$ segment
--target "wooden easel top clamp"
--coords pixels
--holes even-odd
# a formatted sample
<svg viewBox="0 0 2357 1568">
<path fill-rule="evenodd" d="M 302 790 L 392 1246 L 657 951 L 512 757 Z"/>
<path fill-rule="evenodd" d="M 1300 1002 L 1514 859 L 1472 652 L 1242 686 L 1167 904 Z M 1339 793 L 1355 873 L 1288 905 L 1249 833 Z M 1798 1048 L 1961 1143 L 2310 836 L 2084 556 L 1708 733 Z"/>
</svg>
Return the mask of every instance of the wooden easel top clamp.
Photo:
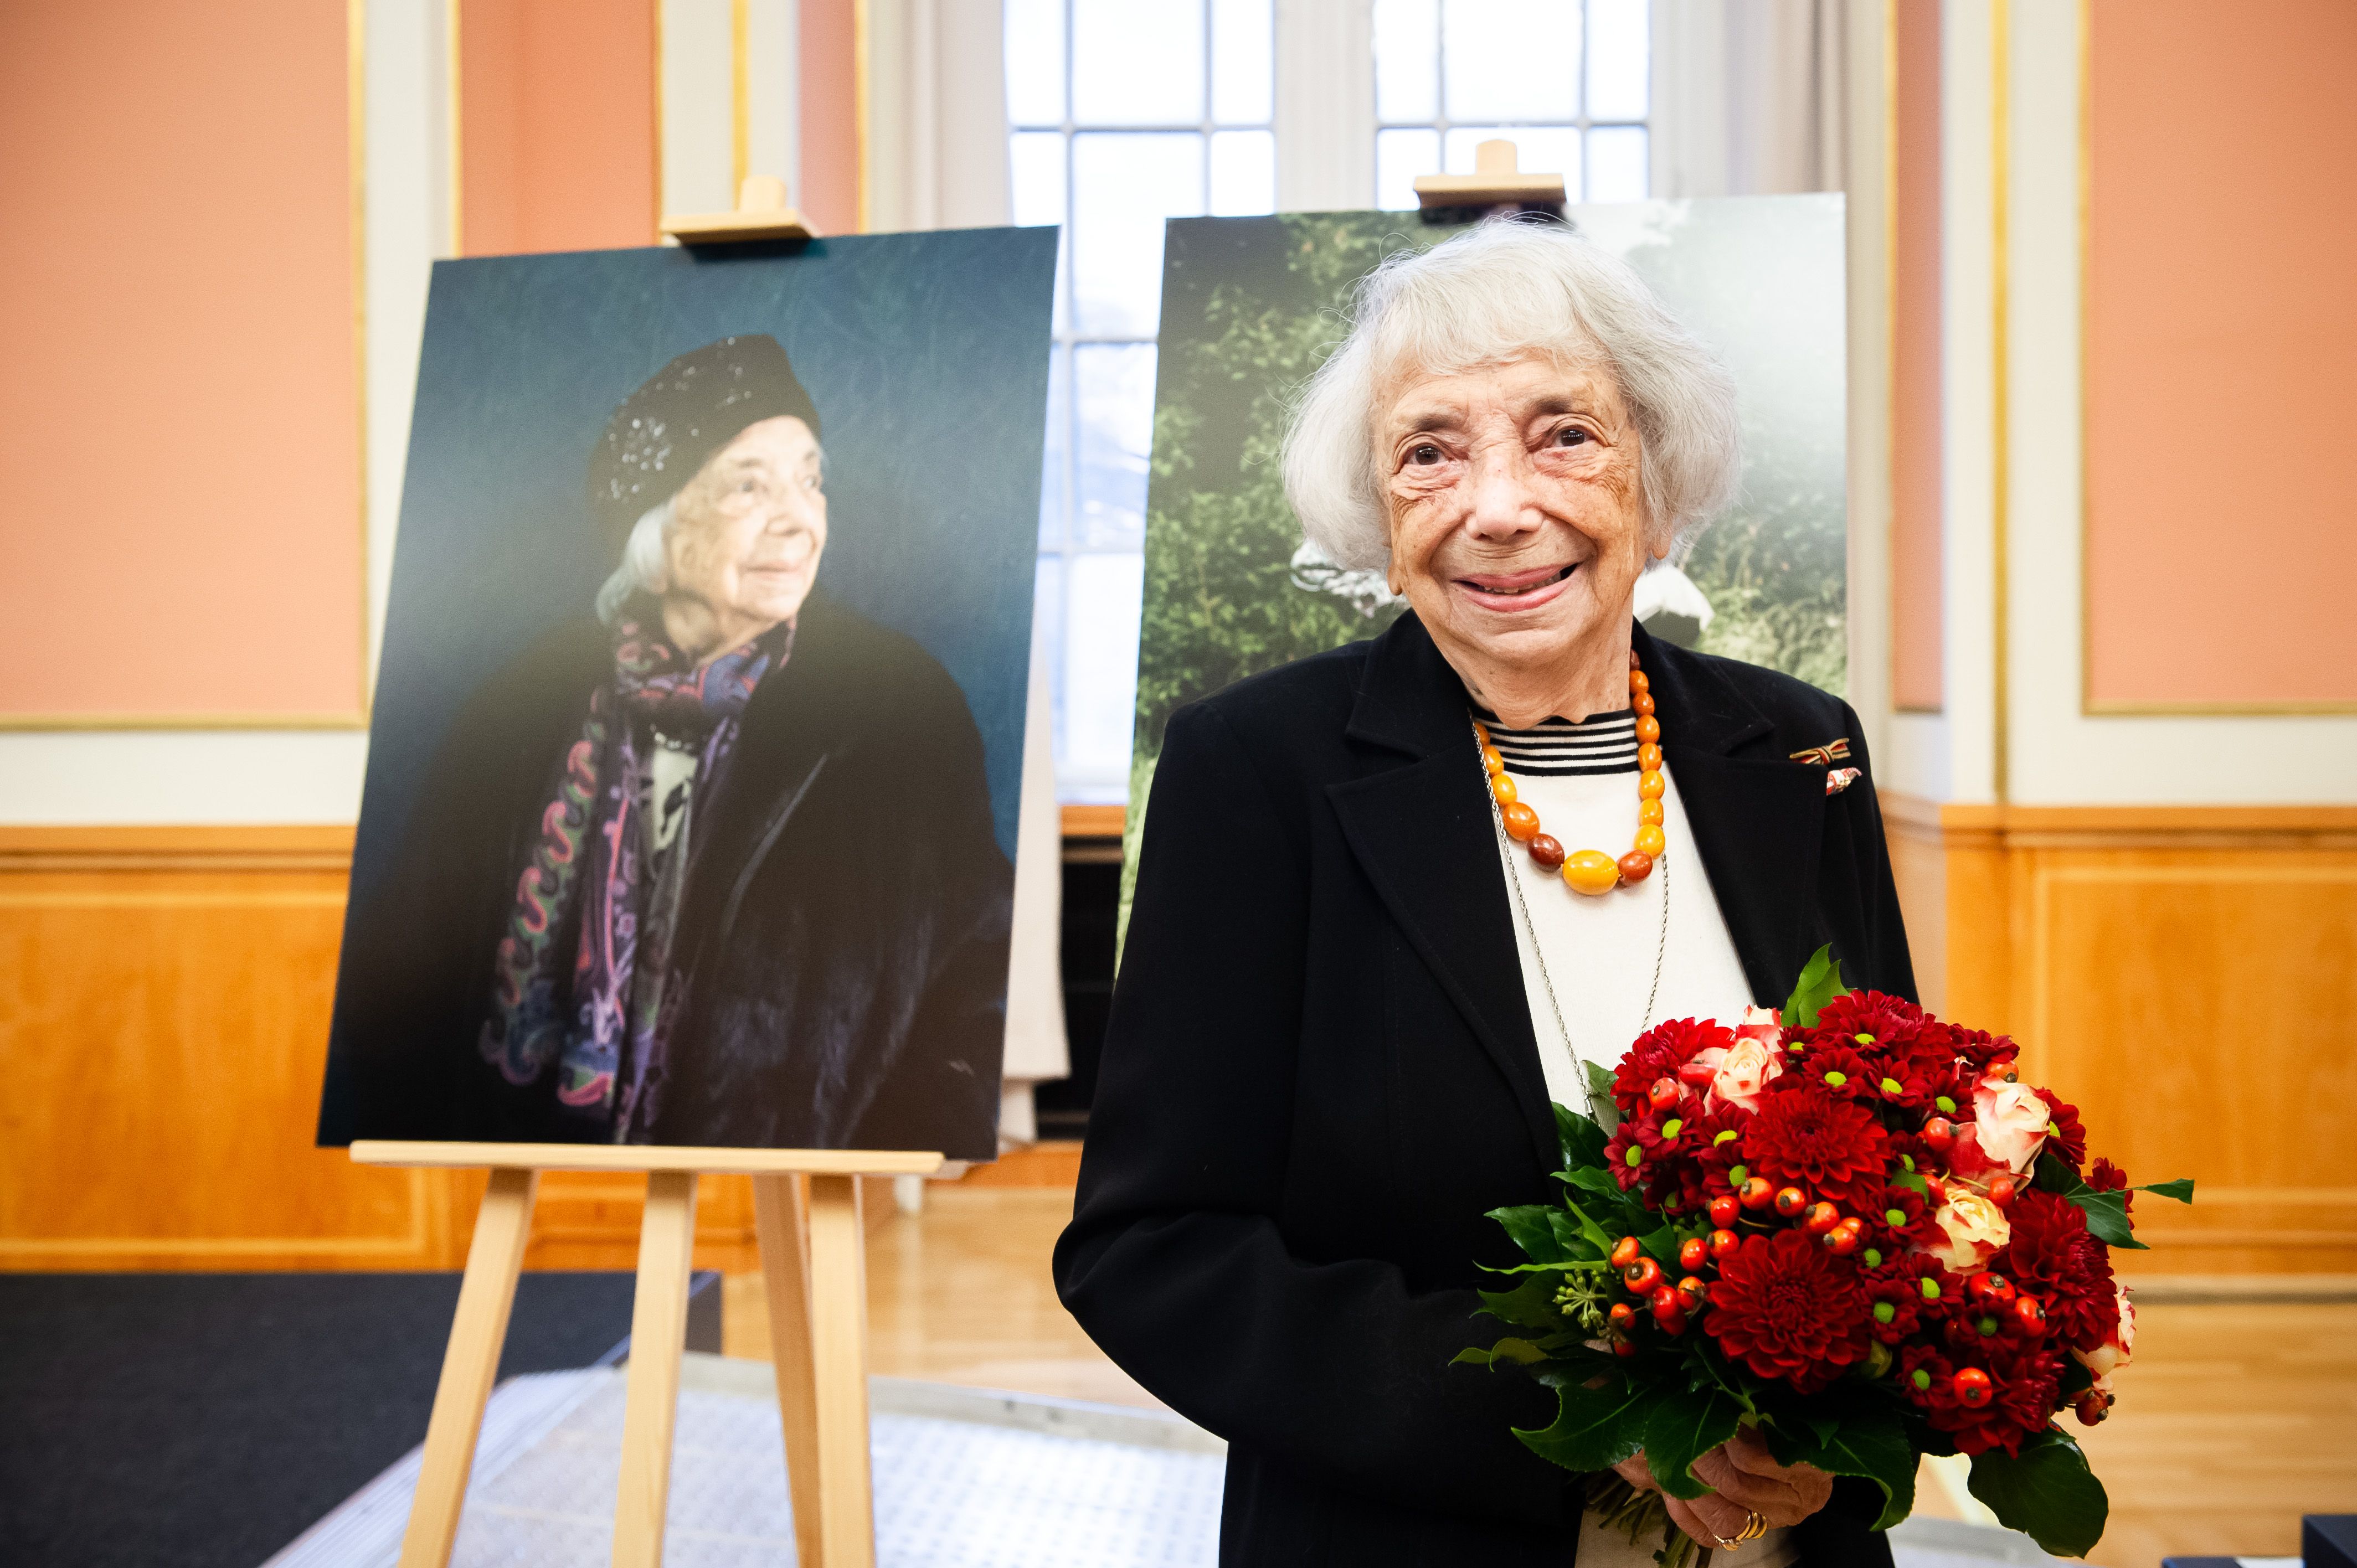
<svg viewBox="0 0 2357 1568">
<path fill-rule="evenodd" d="M 1444 223 L 1468 221 L 1497 211 L 1541 211 L 1561 216 L 1566 199 L 1566 185 L 1562 174 L 1519 171 L 1517 145 L 1508 139 L 1495 138 L 1480 143 L 1475 149 L 1475 172 L 1469 175 L 1438 174 L 1419 177 L 1413 182 L 1422 217 L 1427 221 Z"/>
<path fill-rule="evenodd" d="M 789 205 L 786 183 L 773 176 L 755 175 L 743 179 L 734 212 L 664 216 L 659 226 L 661 233 L 684 246 L 703 246 L 769 241 L 820 238 L 820 231 L 803 215 Z"/>
</svg>

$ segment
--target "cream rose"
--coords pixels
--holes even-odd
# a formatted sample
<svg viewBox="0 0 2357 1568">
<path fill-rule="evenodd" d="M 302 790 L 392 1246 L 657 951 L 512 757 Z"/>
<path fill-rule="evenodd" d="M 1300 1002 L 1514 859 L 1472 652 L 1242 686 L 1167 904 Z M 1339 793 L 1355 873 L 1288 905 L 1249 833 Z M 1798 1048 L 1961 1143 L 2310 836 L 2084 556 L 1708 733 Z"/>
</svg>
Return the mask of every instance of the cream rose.
<svg viewBox="0 0 2357 1568">
<path fill-rule="evenodd" d="M 2009 1240 L 2010 1228 L 2004 1212 L 1982 1196 L 1967 1191 L 1954 1191 L 1934 1215 L 1943 1237 L 1940 1244 L 1921 1249 L 1955 1273 L 1975 1273 Z"/>
<path fill-rule="evenodd" d="M 2103 1344 L 2089 1351 L 2073 1351 L 2074 1356 L 2102 1382 L 2131 1363 L 2135 1331 L 2135 1313 L 2128 1287 L 2115 1282 L 2119 1321 L 2117 1326 Z"/>
<path fill-rule="evenodd" d="M 1975 1119 L 1979 1151 L 1990 1160 L 2017 1173 L 2027 1172 L 2042 1146 L 2052 1116 L 2050 1109 L 2029 1084 L 1993 1078 L 1984 1079 L 1974 1091 Z"/>
<path fill-rule="evenodd" d="M 1734 1031 L 1739 1039 L 1756 1039 L 1772 1051 L 1781 1047 L 1783 1032 L 1781 1026 L 1781 1014 L 1778 1009 L 1747 1006 L 1741 1020 Z"/>
<path fill-rule="evenodd" d="M 1757 1112 L 1759 1097 L 1767 1083 L 1782 1074 L 1783 1065 L 1771 1047 L 1755 1038 L 1738 1038 L 1733 1047 L 1711 1047 L 1696 1053 L 1692 1061 L 1713 1071 L 1706 1104 L 1727 1104 L 1749 1112 Z"/>
</svg>

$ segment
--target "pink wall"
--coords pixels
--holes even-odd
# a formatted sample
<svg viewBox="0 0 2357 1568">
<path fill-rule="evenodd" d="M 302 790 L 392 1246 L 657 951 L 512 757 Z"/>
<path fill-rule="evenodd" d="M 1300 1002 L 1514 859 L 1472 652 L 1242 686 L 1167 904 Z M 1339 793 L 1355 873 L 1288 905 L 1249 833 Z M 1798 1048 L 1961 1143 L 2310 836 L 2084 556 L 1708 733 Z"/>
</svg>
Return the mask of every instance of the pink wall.
<svg viewBox="0 0 2357 1568">
<path fill-rule="evenodd" d="M 2357 406 L 2357 9 L 2346 0 L 2093 0 L 2090 96 L 2090 247 L 2086 308 L 2087 693 L 2093 705 L 2357 703 L 2357 508 L 2351 465 Z"/>
<path fill-rule="evenodd" d="M 1892 689 L 1894 704 L 1902 710 L 1937 711 L 1943 703 L 1943 519 L 1940 5 L 1934 2 L 1897 6 L 1896 145 L 1892 442 Z"/>
<path fill-rule="evenodd" d="M 655 242 L 654 0 L 462 0 L 460 144 L 463 250 L 470 255 L 640 246 Z"/>
<path fill-rule="evenodd" d="M 5 509 L 5 571 L 0 571 L 0 719 L 85 715 L 355 714 L 361 701 L 362 576 L 345 7 L 311 0 L 86 0 L 0 5 L 0 209 L 9 215 L 8 244 L 0 248 L 0 499 Z"/>
<path fill-rule="evenodd" d="M 800 134 L 801 184 L 794 199 L 823 233 L 846 234 L 859 231 L 859 125 L 856 81 L 856 0 L 800 0 Z"/>
</svg>

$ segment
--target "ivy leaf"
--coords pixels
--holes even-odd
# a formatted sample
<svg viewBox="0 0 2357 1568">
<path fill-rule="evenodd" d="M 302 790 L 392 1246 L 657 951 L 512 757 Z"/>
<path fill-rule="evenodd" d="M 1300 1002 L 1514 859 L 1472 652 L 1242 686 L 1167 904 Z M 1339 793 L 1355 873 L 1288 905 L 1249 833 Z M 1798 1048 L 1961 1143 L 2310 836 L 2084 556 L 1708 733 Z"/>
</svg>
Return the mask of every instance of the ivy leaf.
<svg viewBox="0 0 2357 1568">
<path fill-rule="evenodd" d="M 1608 1469 L 1635 1455 L 1644 1444 L 1645 1413 L 1654 1396 L 1616 1380 L 1598 1390 L 1577 1384 L 1559 1388 L 1559 1413 L 1554 1424 L 1540 1430 L 1514 1429 L 1516 1436 L 1534 1453 L 1573 1472 L 1587 1473 Z"/>
<path fill-rule="evenodd" d="M 1570 1261 L 1557 1241 L 1554 1218 L 1557 1211 L 1551 1206 L 1531 1205 L 1491 1210 L 1487 1216 L 1500 1223 L 1521 1250 L 1537 1264 L 1554 1264 Z"/>
<path fill-rule="evenodd" d="M 1642 1447 L 1655 1482 L 1664 1493 L 1683 1498 L 1696 1498 L 1711 1488 L 1690 1474 L 1692 1462 L 1734 1437 L 1742 1412 L 1739 1405 L 1715 1388 L 1659 1398 L 1645 1419 Z"/>
<path fill-rule="evenodd" d="M 1483 1305 L 1478 1311 L 1520 1327 L 1558 1328 L 1564 1319 L 1553 1300 L 1559 1286 L 1555 1277 L 1531 1273 L 1512 1290 L 1501 1292 L 1477 1292 Z"/>
<path fill-rule="evenodd" d="M 1912 1509 L 1918 1459 L 1900 1416 L 1886 1405 L 1861 1402 L 1849 1404 L 1832 1418 L 1823 1410 L 1802 1406 L 1800 1423 L 1809 1429 L 1805 1435 L 1779 1422 L 1783 1442 L 1771 1444 L 1781 1464 L 1805 1463 L 1833 1475 L 1863 1477 L 1879 1486 L 1885 1498 L 1883 1511 L 1872 1528 L 1884 1530 L 1906 1519 Z"/>
<path fill-rule="evenodd" d="M 1603 1166 L 1608 1134 L 1594 1120 L 1557 1103 L 1554 1105 L 1560 1144 L 1566 1169 L 1573 1171 Z"/>
<path fill-rule="evenodd" d="M 2051 1427 L 2023 1442 L 2016 1456 L 1993 1448 L 1973 1457 L 1968 1489 L 2008 1528 L 2024 1532 L 2052 1556 L 2083 1557 L 2101 1539 L 2108 1516 L 2108 1499 L 2101 1482 L 2093 1476 L 2077 1442 Z"/>
<path fill-rule="evenodd" d="M 2134 1240 L 2126 1205 L 2126 1194 L 2120 1191 L 2099 1192 L 2083 1185 L 2063 1194 L 2064 1198 L 2083 1209 L 2088 1231 L 2114 1249 L 2147 1250 L 2145 1243 Z"/>
<path fill-rule="evenodd" d="M 2195 1184 L 2194 1178 L 2178 1178 L 2170 1181 L 2142 1186 L 2134 1189 L 2190 1205 L 2193 1201 Z"/>
<path fill-rule="evenodd" d="M 1620 1123 L 1619 1109 L 1613 1098 L 1614 1073 L 1595 1062 L 1583 1062 L 1583 1066 L 1593 1107 L 1595 1122 L 1609 1137 L 1616 1132 Z"/>
<path fill-rule="evenodd" d="M 1847 991 L 1840 977 L 1838 962 L 1832 958 L 1830 944 L 1819 948 L 1803 967 L 1782 1010 L 1782 1023 L 1787 1027 L 1814 1027 L 1822 1006 Z"/>
</svg>

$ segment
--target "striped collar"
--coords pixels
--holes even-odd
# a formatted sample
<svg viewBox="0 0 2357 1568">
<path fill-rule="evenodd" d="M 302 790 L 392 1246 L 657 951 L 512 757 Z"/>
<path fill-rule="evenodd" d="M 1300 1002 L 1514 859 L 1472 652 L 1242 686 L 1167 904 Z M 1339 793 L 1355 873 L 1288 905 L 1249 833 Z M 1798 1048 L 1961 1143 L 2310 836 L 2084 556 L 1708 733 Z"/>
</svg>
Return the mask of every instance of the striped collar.
<svg viewBox="0 0 2357 1568">
<path fill-rule="evenodd" d="M 1506 728 L 1492 714 L 1476 705 L 1471 713 L 1486 727 L 1510 774 L 1526 777 L 1566 777 L 1638 772 L 1639 768 L 1634 711 L 1593 714 L 1578 723 L 1553 716 L 1528 729 Z"/>
</svg>

